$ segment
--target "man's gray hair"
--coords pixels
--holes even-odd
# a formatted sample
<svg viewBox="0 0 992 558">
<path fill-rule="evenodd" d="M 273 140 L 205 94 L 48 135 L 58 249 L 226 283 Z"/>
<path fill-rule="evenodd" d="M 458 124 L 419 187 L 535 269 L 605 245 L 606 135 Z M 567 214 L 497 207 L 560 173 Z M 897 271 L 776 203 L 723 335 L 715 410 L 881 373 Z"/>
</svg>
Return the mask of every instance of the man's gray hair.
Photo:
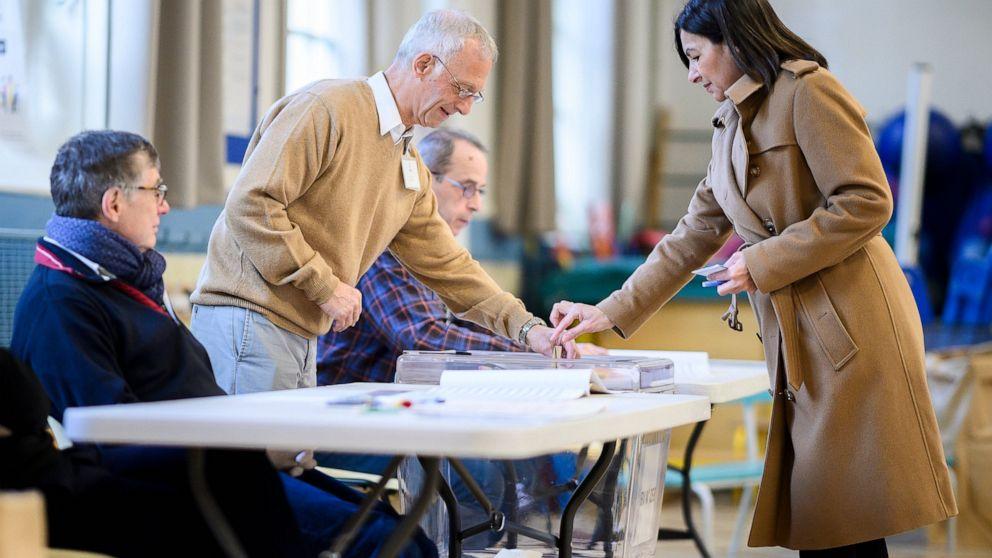
<svg viewBox="0 0 992 558">
<path fill-rule="evenodd" d="M 448 170 L 454 148 L 455 140 L 462 140 L 472 145 L 484 153 L 489 152 L 477 137 L 465 131 L 456 129 L 441 128 L 432 132 L 420 140 L 417 147 L 425 164 L 433 174 L 445 174 Z"/>
<path fill-rule="evenodd" d="M 425 14 L 408 30 L 401 43 L 396 55 L 396 60 L 407 64 L 420 53 L 429 53 L 439 57 L 446 63 L 465 47 L 466 41 L 471 40 L 477 41 L 483 55 L 494 64 L 499 54 L 495 41 L 488 31 L 472 16 L 462 11 L 446 9 L 431 11 Z"/>
<path fill-rule="evenodd" d="M 152 144 L 140 135 L 121 131 L 98 130 L 82 132 L 70 138 L 58 150 L 50 175 L 50 187 L 56 215 L 94 220 L 101 214 L 102 197 L 110 187 L 118 187 L 127 190 L 140 186 L 142 170 L 135 159 L 135 154 L 144 153 L 152 164 L 158 165 L 158 153 Z"/>
</svg>

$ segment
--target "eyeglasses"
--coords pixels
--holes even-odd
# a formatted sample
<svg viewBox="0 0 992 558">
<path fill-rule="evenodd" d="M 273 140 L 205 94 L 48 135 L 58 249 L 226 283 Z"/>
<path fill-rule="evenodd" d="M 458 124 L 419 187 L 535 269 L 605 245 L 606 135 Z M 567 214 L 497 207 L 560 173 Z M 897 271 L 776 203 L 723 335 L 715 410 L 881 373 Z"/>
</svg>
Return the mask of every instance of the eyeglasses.
<svg viewBox="0 0 992 558">
<path fill-rule="evenodd" d="M 452 74 L 443 61 L 436 54 L 434 57 L 442 66 L 449 76 L 451 84 L 454 87 L 458 90 L 458 97 L 461 99 L 472 98 L 474 104 L 480 103 L 484 101 L 484 96 L 481 91 L 475 92 L 461 84 L 459 80 Z"/>
<path fill-rule="evenodd" d="M 159 205 L 164 201 L 167 195 L 168 189 L 167 185 L 163 183 L 159 183 L 159 184 L 153 187 L 139 186 L 134 186 L 130 188 L 137 190 L 142 190 L 151 191 L 155 192 L 156 201 Z"/>
<path fill-rule="evenodd" d="M 454 186 L 460 189 L 464 198 L 468 199 L 472 199 L 478 194 L 480 198 L 484 198 L 486 194 L 486 189 L 475 184 L 464 184 L 451 178 L 441 174 L 435 174 L 435 176 L 439 182 L 447 181 Z"/>
</svg>

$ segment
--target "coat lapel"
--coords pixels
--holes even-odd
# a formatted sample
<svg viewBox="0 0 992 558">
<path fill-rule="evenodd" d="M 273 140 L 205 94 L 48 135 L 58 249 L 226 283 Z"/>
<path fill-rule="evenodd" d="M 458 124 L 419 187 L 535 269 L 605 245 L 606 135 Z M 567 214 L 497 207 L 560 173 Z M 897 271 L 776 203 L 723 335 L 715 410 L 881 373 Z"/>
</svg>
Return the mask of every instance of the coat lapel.
<svg viewBox="0 0 992 558">
<path fill-rule="evenodd" d="M 741 171 L 747 164 L 747 152 L 744 146 L 744 139 L 739 128 L 739 116 L 731 103 L 725 103 L 715 115 L 713 121 L 717 128 L 724 128 L 722 134 L 717 132 L 717 141 L 714 142 L 713 173 L 714 180 L 712 186 L 725 213 L 732 223 L 736 233 L 750 245 L 769 237 L 769 233 L 765 229 L 759 217 L 746 203 L 743 193 L 743 186 L 746 182 L 746 174 Z"/>
<path fill-rule="evenodd" d="M 713 118 L 713 125 L 718 129 L 723 128 L 723 133 L 717 133 L 713 148 L 714 152 L 713 161 L 720 166 L 715 174 L 717 179 L 713 185 L 724 209 L 725 213 L 734 225 L 735 232 L 749 244 L 753 244 L 769 237 L 769 233 L 765 228 L 761 219 L 746 202 L 747 176 L 749 156 L 738 107 L 750 97 L 761 89 L 761 84 L 745 74 L 727 90 L 727 100 L 719 108 Z"/>
</svg>

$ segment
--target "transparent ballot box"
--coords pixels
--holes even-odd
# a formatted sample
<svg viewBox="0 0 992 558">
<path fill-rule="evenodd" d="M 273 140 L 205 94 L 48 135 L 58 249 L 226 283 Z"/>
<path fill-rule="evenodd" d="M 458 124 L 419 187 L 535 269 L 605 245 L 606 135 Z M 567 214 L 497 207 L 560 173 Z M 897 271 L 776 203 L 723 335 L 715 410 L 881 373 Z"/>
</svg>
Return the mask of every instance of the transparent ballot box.
<svg viewBox="0 0 992 558">
<path fill-rule="evenodd" d="M 528 550 L 527 556 L 559 557 L 558 545 L 567 544 L 574 557 L 654 558 L 670 431 L 662 431 L 528 459 L 502 461 L 473 459 L 441 460 L 442 484 L 439 497 L 420 523 L 426 534 L 437 543 L 440 556 L 495 556 L 503 549 Z M 669 392 L 673 391 L 673 365 L 668 359 L 629 357 L 584 357 L 577 361 L 561 361 L 530 353 L 473 352 L 469 353 L 407 352 L 399 358 L 396 377 L 398 383 L 438 384 L 443 370 L 479 370 L 481 374 L 510 370 L 576 367 L 605 369 L 597 373 L 611 391 Z M 419 492 L 426 474 L 417 459 L 407 458 L 398 471 L 403 508 L 409 509 Z M 457 508 L 456 525 L 448 510 Z"/>
<path fill-rule="evenodd" d="M 551 358 L 535 353 L 484 351 L 406 351 L 397 359 L 396 383 L 437 385 L 444 370 L 508 370 L 557 368 L 568 369 L 595 369 L 607 388 L 616 391 L 626 391 L 668 393 L 674 392 L 674 364 L 670 359 L 632 356 L 587 356 L 573 360 Z"/>
</svg>

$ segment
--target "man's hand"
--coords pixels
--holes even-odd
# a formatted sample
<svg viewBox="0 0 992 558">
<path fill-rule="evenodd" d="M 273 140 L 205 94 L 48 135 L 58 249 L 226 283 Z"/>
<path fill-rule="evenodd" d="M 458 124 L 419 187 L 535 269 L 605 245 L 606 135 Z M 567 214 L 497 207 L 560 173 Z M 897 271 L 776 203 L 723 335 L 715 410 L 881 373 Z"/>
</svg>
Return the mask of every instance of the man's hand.
<svg viewBox="0 0 992 558">
<path fill-rule="evenodd" d="M 340 281 L 329 299 L 319 305 L 320 309 L 332 319 L 332 331 L 340 332 L 354 325 L 360 317 L 362 308 L 362 296 L 360 291 Z"/>
<path fill-rule="evenodd" d="M 560 343 L 552 343 L 550 339 L 553 332 L 551 328 L 540 325 L 535 325 L 527 334 L 527 347 L 546 356 L 553 356 L 553 348 Z M 579 357 L 579 352 L 574 340 L 569 342 L 560 344 L 564 350 L 566 358 L 573 359 Z"/>
<path fill-rule="evenodd" d="M 593 333 L 610 329 L 613 325 L 609 318 L 598 307 L 585 304 L 562 301 L 555 304 L 550 315 L 551 322 L 555 327 L 551 340 L 553 344 L 561 344 L 573 342 L 575 338 L 584 333 Z M 569 328 L 574 322 L 579 322 L 573 327 Z"/>
<path fill-rule="evenodd" d="M 280 471 L 284 471 L 291 476 L 296 477 L 300 476 L 305 470 L 309 470 L 315 468 L 317 464 L 314 458 L 313 450 L 293 451 L 272 450 L 270 448 L 266 453 L 270 461 L 275 468 Z"/>
</svg>

